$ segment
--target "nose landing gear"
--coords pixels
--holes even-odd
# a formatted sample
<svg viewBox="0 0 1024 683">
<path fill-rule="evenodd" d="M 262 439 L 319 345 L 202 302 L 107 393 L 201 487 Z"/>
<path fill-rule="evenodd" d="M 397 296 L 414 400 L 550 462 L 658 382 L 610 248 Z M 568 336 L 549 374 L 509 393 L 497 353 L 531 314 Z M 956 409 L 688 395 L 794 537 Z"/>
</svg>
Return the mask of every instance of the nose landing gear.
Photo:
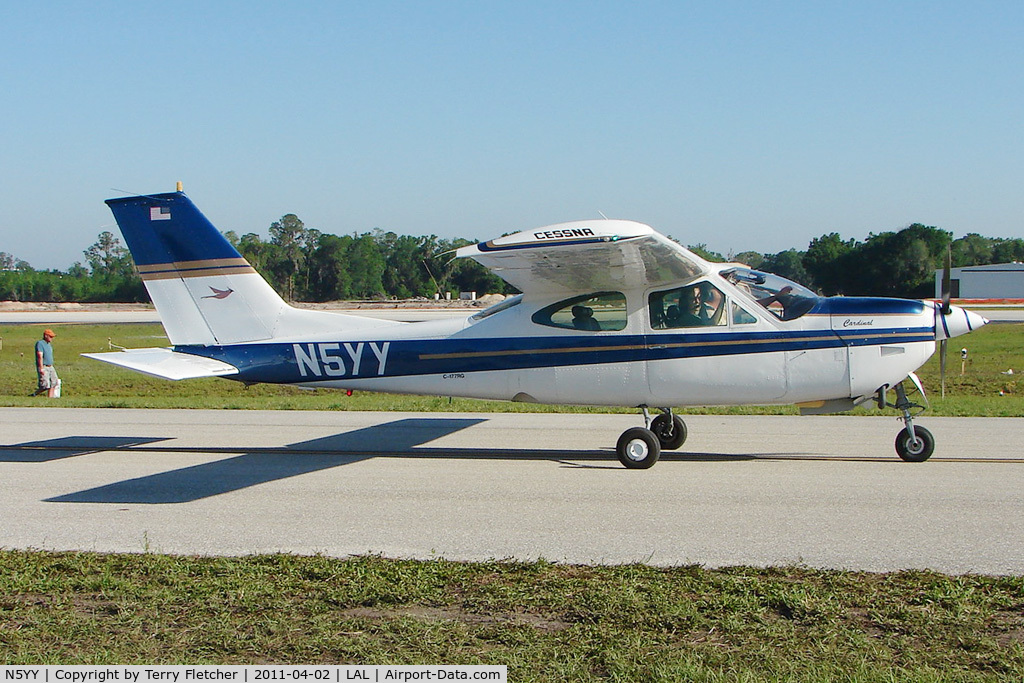
<svg viewBox="0 0 1024 683">
<path fill-rule="evenodd" d="M 913 418 L 923 412 L 927 407 L 911 402 L 908 398 L 903 384 L 899 383 L 894 388 L 897 400 L 895 404 L 888 403 L 885 395 L 886 387 L 879 388 L 878 402 L 880 407 L 891 407 L 900 411 L 902 420 L 906 426 L 898 434 L 895 443 L 896 452 L 901 459 L 908 462 L 924 462 L 933 454 L 935 443 L 934 438 L 929 430 L 914 424 Z M 921 394 L 926 403 L 923 387 L 917 377 L 912 372 L 909 377 Z"/>
</svg>

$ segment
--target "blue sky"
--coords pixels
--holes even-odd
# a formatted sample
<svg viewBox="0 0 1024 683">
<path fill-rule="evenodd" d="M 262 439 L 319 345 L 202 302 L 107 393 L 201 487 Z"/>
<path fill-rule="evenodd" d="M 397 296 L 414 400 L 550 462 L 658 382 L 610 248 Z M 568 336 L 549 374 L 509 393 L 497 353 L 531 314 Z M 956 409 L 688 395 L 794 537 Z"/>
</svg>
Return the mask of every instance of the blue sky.
<svg viewBox="0 0 1024 683">
<path fill-rule="evenodd" d="M 1024 3 L 1014 2 L 480 2 L 3 2 L 0 12 L 0 248 L 40 268 L 68 268 L 105 228 L 116 232 L 104 198 L 172 190 L 179 179 L 188 194 L 220 229 L 265 234 L 270 223 L 289 212 L 324 232 L 389 231 L 475 239 L 598 215 L 643 221 L 687 244 L 704 243 L 721 253 L 805 248 L 811 238 L 833 231 L 854 239 L 920 222 L 961 234 L 1024 237 Z"/>
</svg>

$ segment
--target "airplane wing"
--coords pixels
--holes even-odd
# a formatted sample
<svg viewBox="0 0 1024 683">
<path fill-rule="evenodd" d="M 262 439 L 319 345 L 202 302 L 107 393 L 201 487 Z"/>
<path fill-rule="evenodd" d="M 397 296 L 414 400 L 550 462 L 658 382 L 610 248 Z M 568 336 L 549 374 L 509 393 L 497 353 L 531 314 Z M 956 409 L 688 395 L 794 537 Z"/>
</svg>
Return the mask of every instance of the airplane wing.
<svg viewBox="0 0 1024 683">
<path fill-rule="evenodd" d="M 81 355 L 163 379 L 178 380 L 205 377 L 219 377 L 238 373 L 238 369 L 230 364 L 213 359 L 194 355 L 176 352 L 168 348 L 140 348 L 113 352 L 97 353 L 86 353 Z"/>
<path fill-rule="evenodd" d="M 458 249 L 455 256 L 472 258 L 524 293 L 562 294 L 642 288 L 662 283 L 673 283 L 695 279 L 711 269 L 706 261 L 642 223 L 622 220 L 596 220 L 565 223 L 522 232 Z"/>
</svg>

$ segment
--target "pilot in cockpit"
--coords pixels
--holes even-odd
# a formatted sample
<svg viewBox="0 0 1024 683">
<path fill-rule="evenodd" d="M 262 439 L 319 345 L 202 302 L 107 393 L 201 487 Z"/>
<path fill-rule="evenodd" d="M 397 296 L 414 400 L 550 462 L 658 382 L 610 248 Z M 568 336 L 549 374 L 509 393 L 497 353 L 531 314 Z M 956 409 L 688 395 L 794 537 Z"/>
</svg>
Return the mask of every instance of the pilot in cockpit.
<svg viewBox="0 0 1024 683">
<path fill-rule="evenodd" d="M 720 324 L 725 308 L 724 304 L 725 299 L 721 292 L 709 282 L 703 282 L 697 287 L 699 302 L 699 306 L 697 314 L 700 320 L 700 325 L 716 325 Z"/>
<path fill-rule="evenodd" d="M 725 308 L 725 296 L 709 282 L 703 282 L 697 285 L 689 285 L 678 289 L 652 295 L 651 300 L 652 323 L 655 329 L 669 329 L 721 325 Z"/>
</svg>

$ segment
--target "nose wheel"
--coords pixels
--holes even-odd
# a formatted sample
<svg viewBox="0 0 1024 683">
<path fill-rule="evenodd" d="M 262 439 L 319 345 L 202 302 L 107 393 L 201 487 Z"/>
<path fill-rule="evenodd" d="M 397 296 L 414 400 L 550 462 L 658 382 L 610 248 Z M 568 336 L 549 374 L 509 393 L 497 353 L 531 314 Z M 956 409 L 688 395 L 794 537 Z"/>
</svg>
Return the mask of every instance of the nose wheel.
<svg viewBox="0 0 1024 683">
<path fill-rule="evenodd" d="M 895 443 L 895 448 L 898 456 L 903 460 L 909 462 L 924 462 L 933 454 L 935 443 L 934 438 L 929 430 L 914 424 L 913 418 L 925 410 L 924 406 L 911 402 L 908 398 L 901 382 L 894 387 L 897 398 L 896 404 L 890 404 L 885 401 L 884 389 L 880 391 L 880 407 L 893 407 L 901 412 L 901 419 L 906 426 L 898 433 Z M 909 376 L 924 398 L 923 388 L 916 376 L 912 372 Z"/>
<path fill-rule="evenodd" d="M 895 444 L 896 451 L 900 458 L 908 462 L 922 462 L 928 459 L 933 453 L 935 444 L 934 439 L 929 430 L 916 425 L 912 434 L 906 427 L 898 434 Z"/>
</svg>

